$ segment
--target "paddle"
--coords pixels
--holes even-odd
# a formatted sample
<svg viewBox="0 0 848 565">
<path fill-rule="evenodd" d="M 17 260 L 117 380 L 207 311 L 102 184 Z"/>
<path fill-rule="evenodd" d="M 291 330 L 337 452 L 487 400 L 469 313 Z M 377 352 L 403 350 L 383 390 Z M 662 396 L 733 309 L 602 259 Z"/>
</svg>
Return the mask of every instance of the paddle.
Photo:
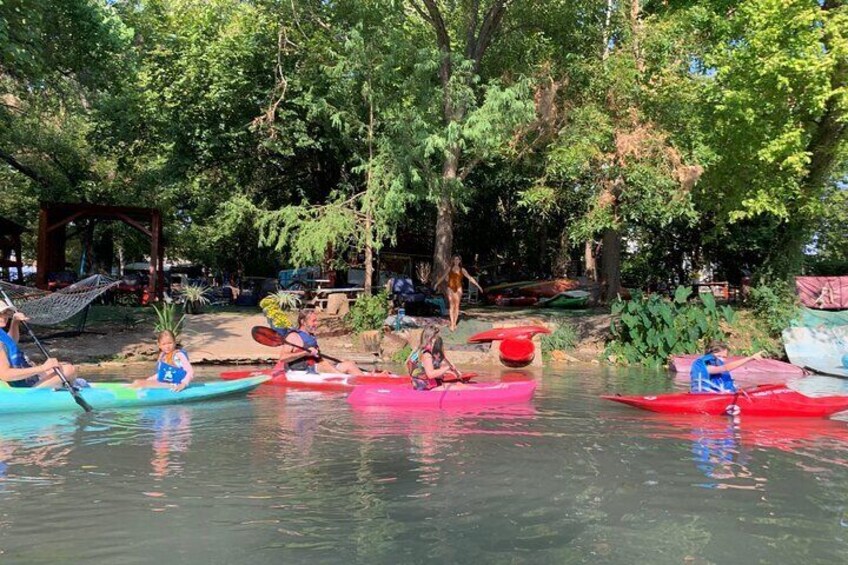
<svg viewBox="0 0 848 565">
<path fill-rule="evenodd" d="M 86 412 L 92 412 L 92 408 L 80 394 L 76 387 L 69 382 L 60 365 L 52 369 L 60 378 L 62 382 L 62 387 L 67 390 L 73 397 L 75 402 Z M 48 351 L 38 339 L 28 324 L 21 319 L 20 322 L 26 330 L 35 344 L 46 358 L 50 358 Z M 16 311 L 18 311 L 5 292 L 0 288 L 4 301 Z"/>
</svg>

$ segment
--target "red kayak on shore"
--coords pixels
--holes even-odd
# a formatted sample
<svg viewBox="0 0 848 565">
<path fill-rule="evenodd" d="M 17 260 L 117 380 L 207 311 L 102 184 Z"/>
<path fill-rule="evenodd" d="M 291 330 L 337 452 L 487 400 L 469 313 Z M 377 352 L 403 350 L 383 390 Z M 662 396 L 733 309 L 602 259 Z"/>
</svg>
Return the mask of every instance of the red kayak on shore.
<svg viewBox="0 0 848 565">
<path fill-rule="evenodd" d="M 221 380 L 236 380 L 265 374 L 272 377 L 263 384 L 310 390 L 337 391 L 349 391 L 358 385 L 407 385 L 411 386 L 410 376 L 387 373 L 365 373 L 358 375 L 350 375 L 339 373 L 312 373 L 304 371 L 292 371 L 276 373 L 270 368 L 265 370 L 255 371 L 227 371 L 220 374 Z"/>
<path fill-rule="evenodd" d="M 517 326 L 519 327 L 496 328 L 475 334 L 466 340 L 469 343 L 482 343 L 494 341 L 501 341 L 509 339 L 529 339 L 538 334 L 551 334 L 550 330 L 543 326 Z"/>
<path fill-rule="evenodd" d="M 681 393 L 646 396 L 630 396 L 608 395 L 603 398 L 653 412 L 669 414 L 746 415 L 769 417 L 806 417 L 823 418 L 848 409 L 848 396 L 829 396 L 813 397 L 804 395 L 783 385 L 764 385 L 737 393 Z"/>
</svg>

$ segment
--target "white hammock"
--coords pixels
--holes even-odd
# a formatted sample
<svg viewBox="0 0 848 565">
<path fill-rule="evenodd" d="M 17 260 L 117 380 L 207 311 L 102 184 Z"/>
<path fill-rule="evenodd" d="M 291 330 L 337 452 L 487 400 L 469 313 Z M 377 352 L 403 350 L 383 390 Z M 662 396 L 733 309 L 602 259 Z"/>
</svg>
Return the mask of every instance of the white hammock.
<svg viewBox="0 0 848 565">
<path fill-rule="evenodd" d="M 27 316 L 33 325 L 48 326 L 57 325 L 69 319 L 83 310 L 101 295 L 121 282 L 102 275 L 93 275 L 56 292 L 49 292 L 38 289 L 16 285 L 0 280 L 0 285 L 12 301 L 16 303 L 17 308 Z"/>
</svg>

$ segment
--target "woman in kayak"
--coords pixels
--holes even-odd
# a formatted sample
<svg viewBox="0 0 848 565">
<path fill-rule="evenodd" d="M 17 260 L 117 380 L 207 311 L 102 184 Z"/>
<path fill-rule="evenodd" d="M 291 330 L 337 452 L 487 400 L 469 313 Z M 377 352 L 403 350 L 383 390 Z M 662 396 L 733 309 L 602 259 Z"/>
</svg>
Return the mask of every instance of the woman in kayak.
<svg viewBox="0 0 848 565">
<path fill-rule="evenodd" d="M 455 331 L 457 325 L 460 309 L 460 303 L 462 296 L 462 284 L 464 278 L 468 278 L 471 284 L 475 285 L 482 293 L 483 289 L 477 281 L 466 270 L 462 265 L 461 257 L 457 255 L 452 257 L 452 265 L 438 280 L 435 284 L 436 288 L 440 287 L 443 281 L 447 278 L 447 289 L 446 293 L 449 305 L 449 311 L 450 327 L 451 331 Z"/>
<path fill-rule="evenodd" d="M 721 342 L 715 341 L 710 343 L 706 353 L 694 361 L 690 370 L 690 392 L 697 393 L 733 393 L 738 391 L 730 372 L 734 369 L 741 367 L 751 361 L 762 359 L 762 352 L 725 364 L 728 353 L 728 346 Z"/>
<path fill-rule="evenodd" d="M 166 330 L 159 333 L 158 340 L 158 345 L 160 352 L 156 368 L 156 373 L 146 379 L 135 380 L 131 386 L 138 388 L 168 387 L 177 392 L 184 390 L 190 383 L 194 375 L 193 368 L 186 353 L 181 349 L 177 348 L 175 336 L 173 332 Z"/>
<path fill-rule="evenodd" d="M 68 380 L 73 383 L 77 372 L 73 364 L 61 363 L 55 358 L 48 358 L 42 365 L 31 365 L 18 346 L 20 334 L 20 324 L 28 319 L 22 312 L 16 312 L 12 306 L 0 300 L 0 379 L 12 387 L 52 387 L 62 385 L 62 380 L 55 371 L 60 368 Z"/>
<path fill-rule="evenodd" d="M 438 387 L 447 382 L 455 382 L 461 380 L 461 374 L 444 355 L 442 339 L 439 335 L 439 328 L 431 325 L 426 327 L 422 333 L 419 347 L 411 353 L 406 362 L 408 372 L 412 379 L 413 387 L 417 390 L 430 390 Z M 450 373 L 451 379 L 444 378 Z"/>
<path fill-rule="evenodd" d="M 318 324 L 317 313 L 313 310 L 302 309 L 298 314 L 298 329 L 288 331 L 284 338 L 286 343 L 282 346 L 279 360 L 274 370 L 275 372 L 289 370 L 316 373 L 339 373 L 357 375 L 363 372 L 353 361 L 343 361 L 334 365 L 321 357 L 317 339 L 314 334 L 317 330 Z"/>
</svg>

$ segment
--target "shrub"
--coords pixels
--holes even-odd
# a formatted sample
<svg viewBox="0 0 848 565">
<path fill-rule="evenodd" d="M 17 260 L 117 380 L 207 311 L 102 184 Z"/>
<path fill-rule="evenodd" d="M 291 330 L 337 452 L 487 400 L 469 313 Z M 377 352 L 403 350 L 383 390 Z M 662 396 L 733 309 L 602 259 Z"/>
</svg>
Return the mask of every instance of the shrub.
<svg viewBox="0 0 848 565">
<path fill-rule="evenodd" d="M 401 349 L 397 351 L 392 355 L 391 359 L 392 363 L 399 365 L 403 365 L 406 361 L 409 356 L 412 352 L 412 349 L 408 343 Z"/>
<path fill-rule="evenodd" d="M 787 281 L 779 280 L 768 281 L 764 280 L 750 290 L 749 302 L 755 315 L 763 323 L 772 337 L 780 336 L 783 330 L 789 326 L 791 320 L 796 317 L 798 310 L 797 301 L 793 289 Z"/>
<path fill-rule="evenodd" d="M 690 302 L 691 288 L 681 286 L 676 289 L 673 301 L 655 294 L 647 295 L 636 294 L 631 301 L 616 300 L 612 306 L 611 339 L 607 346 L 607 355 L 614 358 L 615 362 L 625 364 L 638 363 L 656 366 L 664 365 L 670 355 L 699 352 L 705 343 L 715 339 L 725 339 L 725 334 L 719 322 L 733 324 L 736 320 L 736 313 L 728 306 L 717 308 L 713 294 L 701 294 L 698 302 Z"/>
<path fill-rule="evenodd" d="M 565 318 L 560 318 L 553 321 L 557 327 L 551 334 L 543 335 L 541 339 L 541 347 L 543 355 L 548 356 L 552 351 L 559 350 L 569 350 L 574 348 L 578 341 L 577 331 L 573 325 Z"/>
<path fill-rule="evenodd" d="M 381 329 L 386 318 L 389 312 L 389 301 L 388 296 L 385 291 L 382 291 L 372 296 L 363 295 L 356 301 L 344 318 L 344 322 L 353 332 L 358 333 L 369 330 L 376 330 Z"/>
</svg>

